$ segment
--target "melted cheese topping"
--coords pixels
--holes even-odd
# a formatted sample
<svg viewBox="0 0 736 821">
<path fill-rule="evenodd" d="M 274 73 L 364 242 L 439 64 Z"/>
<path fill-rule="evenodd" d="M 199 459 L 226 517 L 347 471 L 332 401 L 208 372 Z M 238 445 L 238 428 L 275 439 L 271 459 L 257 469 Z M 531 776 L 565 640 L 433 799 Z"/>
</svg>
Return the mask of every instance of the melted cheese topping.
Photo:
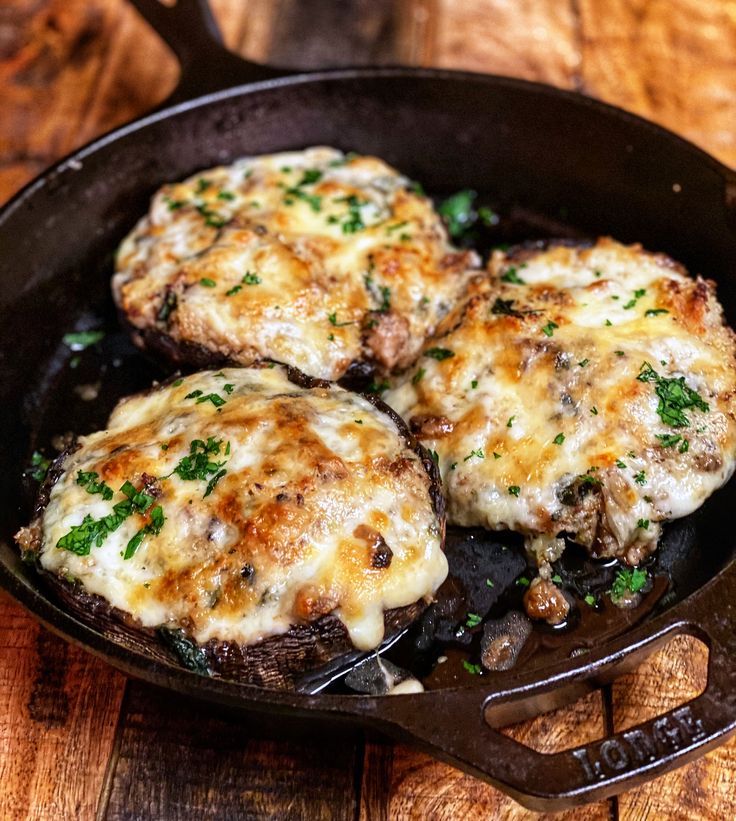
<svg viewBox="0 0 736 821">
<path fill-rule="evenodd" d="M 356 648 L 377 647 L 383 636 L 383 612 L 431 597 L 448 572 L 441 546 L 441 528 L 429 495 L 429 479 L 418 456 L 407 447 L 393 421 L 363 398 L 336 387 L 303 389 L 289 381 L 283 368 L 205 371 L 119 403 L 106 430 L 79 439 L 80 446 L 65 462 L 65 471 L 54 487 L 42 523 L 41 565 L 48 571 L 77 579 L 89 593 L 97 594 L 147 627 L 163 625 L 184 627 L 200 644 L 214 638 L 249 644 L 332 612 L 344 623 Z M 118 490 L 127 479 L 138 489 L 150 487 L 166 518 L 158 535 L 147 534 L 131 559 L 123 559 L 127 543 L 151 516 L 134 513 L 84 557 L 57 547 L 59 540 L 88 515 L 97 520 L 111 513 L 114 504 L 127 498 Z M 190 452 L 191 441 L 211 438 L 220 446 L 209 458 L 227 471 L 206 498 L 207 479 L 184 479 L 172 472 Z M 78 471 L 93 471 L 116 493 L 109 501 L 77 484 Z M 218 408 L 208 396 L 225 400 Z"/>
<path fill-rule="evenodd" d="M 733 474 L 736 446 L 736 378 L 734 333 L 725 326 L 712 282 L 691 278 L 668 258 L 602 239 L 591 249 L 556 247 L 540 252 L 523 251 L 509 257 L 497 251 L 489 264 L 491 278 L 476 282 L 471 296 L 447 320 L 414 369 L 403 375 L 385 399 L 409 420 L 425 444 L 438 452 L 448 503 L 449 522 L 521 531 L 541 559 L 554 557 L 561 546 L 554 538 L 563 531 L 599 555 L 618 555 L 634 564 L 655 547 L 661 521 L 688 515 Z M 659 392 L 680 378 L 709 406 L 707 412 L 696 406 L 683 409 L 688 424 L 674 427 L 661 417 Z M 646 381 L 639 380 L 645 362 L 657 373 Z"/>
<path fill-rule="evenodd" d="M 414 192 L 408 180 L 377 158 L 347 155 L 329 148 L 313 148 L 303 151 L 241 159 L 230 166 L 207 170 L 182 182 L 163 187 L 154 197 L 149 212 L 120 246 L 113 284 L 115 300 L 135 329 L 155 329 L 179 343 L 195 344 L 241 365 L 264 357 L 296 366 L 310 375 L 332 379 L 340 378 L 354 360 L 373 360 L 384 370 L 407 366 L 416 358 L 424 340 L 450 308 L 468 280 L 467 269 L 478 260 L 473 253 L 454 250 L 429 199 Z"/>
</svg>

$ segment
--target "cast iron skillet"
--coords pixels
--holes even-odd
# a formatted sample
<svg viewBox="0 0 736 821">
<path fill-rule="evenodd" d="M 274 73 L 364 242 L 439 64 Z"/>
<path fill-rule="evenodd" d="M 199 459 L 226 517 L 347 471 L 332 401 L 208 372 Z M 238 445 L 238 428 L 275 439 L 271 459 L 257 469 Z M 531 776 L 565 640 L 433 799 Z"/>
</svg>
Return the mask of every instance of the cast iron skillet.
<svg viewBox="0 0 736 821">
<path fill-rule="evenodd" d="M 160 184 L 239 156 L 323 144 L 377 154 L 438 193 L 472 186 L 498 201 L 518 202 L 540 214 L 560 215 L 586 235 L 608 234 L 661 251 L 716 279 L 731 325 L 736 318 L 736 174 L 692 145 L 637 117 L 578 95 L 519 80 L 455 72 L 398 68 L 329 71 L 293 76 L 244 61 L 225 50 L 204 0 L 183 0 L 168 9 L 154 0 L 134 0 L 136 6 L 171 46 L 182 64 L 181 81 L 168 107 L 97 140 L 55 166 L 24 189 L 0 214 L 0 416 L 4 435 L 0 444 L 0 490 L 5 501 L 0 517 L 0 583 L 52 630 L 92 651 L 131 675 L 241 711 L 266 711 L 283 720 L 296 716 L 368 725 L 419 744 L 437 756 L 497 786 L 533 809 L 559 809 L 612 795 L 680 765 L 721 743 L 736 729 L 736 541 L 729 517 L 736 502 L 736 485 L 727 486 L 700 513 L 695 590 L 617 638 L 591 648 L 589 652 L 536 669 L 523 669 L 411 696 L 378 697 L 278 692 L 202 677 L 127 650 L 59 609 L 19 558 L 11 536 L 27 516 L 19 481 L 20 466 L 35 443 L 35 417 L 41 397 L 58 376 L 57 353 L 61 335 L 73 326 L 83 327 L 92 303 L 107 294 L 112 253 Z M 555 708 L 629 669 L 670 638 L 682 632 L 696 636 L 711 648 L 706 691 L 688 704 L 624 732 L 557 754 L 540 754 L 492 729 Z"/>
</svg>

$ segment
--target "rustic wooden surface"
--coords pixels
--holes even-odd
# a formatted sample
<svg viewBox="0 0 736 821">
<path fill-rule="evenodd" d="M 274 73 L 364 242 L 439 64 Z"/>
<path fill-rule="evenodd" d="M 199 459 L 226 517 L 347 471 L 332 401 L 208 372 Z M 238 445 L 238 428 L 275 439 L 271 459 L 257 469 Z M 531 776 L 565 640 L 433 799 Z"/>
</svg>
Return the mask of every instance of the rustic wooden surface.
<svg viewBox="0 0 736 821">
<path fill-rule="evenodd" d="M 0 593 L 0 817 L 16 819 L 260 818 L 469 819 L 537 818 L 494 789 L 407 747 L 354 734 L 315 741 L 274 737 L 197 704 L 131 680 L 46 632 L 17 605 Z M 229 47 L 250 57 L 296 67 L 380 61 L 444 66 L 517 75 L 583 91 L 642 114 L 685 135 L 727 163 L 736 165 L 736 0 L 341 0 L 217 0 L 214 5 Z M 178 75 L 172 55 L 123 0 L 2 0 L 0 14 L 0 201 L 56 158 L 98 134 L 140 114 L 165 97 Z M 507 730 L 536 749 L 554 751 L 634 724 L 696 694 L 704 687 L 707 651 L 696 641 L 681 637 L 607 691 L 592 694 L 571 707 Z M 579 819 L 736 818 L 736 743 L 730 743 L 689 766 L 615 799 L 554 817 Z"/>
</svg>

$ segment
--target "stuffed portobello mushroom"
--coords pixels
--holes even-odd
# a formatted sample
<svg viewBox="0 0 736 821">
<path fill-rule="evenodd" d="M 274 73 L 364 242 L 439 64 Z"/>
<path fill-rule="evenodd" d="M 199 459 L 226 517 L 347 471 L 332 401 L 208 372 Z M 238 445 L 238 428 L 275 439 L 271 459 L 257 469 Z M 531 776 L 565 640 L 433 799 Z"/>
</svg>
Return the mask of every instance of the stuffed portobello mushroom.
<svg viewBox="0 0 736 821">
<path fill-rule="evenodd" d="M 34 522 L 17 534 L 17 541 L 80 619 L 162 658 L 168 657 L 167 643 L 190 668 L 265 686 L 290 687 L 298 675 L 352 649 L 369 650 L 378 647 L 385 635 L 415 619 L 446 577 L 443 506 L 435 463 L 414 441 L 399 418 L 384 404 L 278 365 L 200 372 L 120 401 L 104 430 L 78 439 L 53 465 L 39 496 Z"/>
<path fill-rule="evenodd" d="M 589 246 L 533 245 L 493 253 L 487 278 L 478 279 L 466 300 L 449 316 L 414 368 L 406 372 L 384 397 L 405 418 L 421 441 L 438 453 L 451 524 L 521 531 L 543 574 L 527 595 L 527 611 L 553 622 L 565 617 L 567 605 L 550 580 L 550 563 L 560 557 L 566 535 L 598 557 L 616 557 L 636 567 L 656 548 L 663 522 L 690 514 L 732 476 L 736 462 L 736 337 L 725 321 L 712 282 L 693 276 L 664 255 L 602 239 Z"/>
<path fill-rule="evenodd" d="M 376 157 L 347 155 L 330 148 L 310 148 L 303 151 L 244 158 L 229 166 L 206 170 L 184 181 L 164 186 L 153 198 L 149 211 L 120 246 L 112 284 L 114 299 L 138 346 L 162 353 L 168 360 L 203 367 L 251 363 L 264 359 L 282 362 L 318 378 L 337 379 L 350 370 L 388 372 L 412 364 L 425 340 L 460 295 L 478 259 L 474 252 L 454 249 L 433 203 L 395 170 Z"/>
</svg>

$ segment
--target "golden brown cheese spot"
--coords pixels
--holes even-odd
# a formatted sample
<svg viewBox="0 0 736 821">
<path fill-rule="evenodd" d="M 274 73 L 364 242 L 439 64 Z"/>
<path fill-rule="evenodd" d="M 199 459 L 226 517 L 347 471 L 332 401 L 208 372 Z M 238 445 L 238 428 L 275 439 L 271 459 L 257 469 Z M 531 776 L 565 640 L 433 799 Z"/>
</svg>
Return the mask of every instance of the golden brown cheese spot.
<svg viewBox="0 0 736 821">
<path fill-rule="evenodd" d="M 146 626 L 181 626 L 201 643 L 213 638 L 247 644 L 286 631 L 295 619 L 311 620 L 331 611 L 342 620 L 357 647 L 372 648 L 382 640 L 383 612 L 431 597 L 446 575 L 447 565 L 441 550 L 441 528 L 429 492 L 429 479 L 418 456 L 408 448 L 391 418 L 363 398 L 335 386 L 304 388 L 291 383 L 282 367 L 201 372 L 118 404 L 105 431 L 80 438 L 80 447 L 70 455 L 42 519 L 41 563 L 49 573 L 71 573 L 89 592 L 99 595 Z M 115 505 L 126 499 L 120 489 L 126 480 L 155 499 L 145 514 L 135 510 L 81 556 L 58 547 L 58 542 L 88 517 L 95 522 L 111 515 Z M 114 490 L 111 501 L 89 493 L 75 481 L 79 470 L 96 472 Z M 141 528 L 155 528 L 154 503 L 166 517 L 157 533 L 146 533 L 131 558 L 124 558 L 129 542 Z M 208 448 L 204 463 L 194 470 L 192 460 L 202 448 Z M 19 533 L 22 544 L 33 544 L 32 534 Z M 361 430 L 357 436 L 342 435 L 347 427 Z"/>
</svg>

